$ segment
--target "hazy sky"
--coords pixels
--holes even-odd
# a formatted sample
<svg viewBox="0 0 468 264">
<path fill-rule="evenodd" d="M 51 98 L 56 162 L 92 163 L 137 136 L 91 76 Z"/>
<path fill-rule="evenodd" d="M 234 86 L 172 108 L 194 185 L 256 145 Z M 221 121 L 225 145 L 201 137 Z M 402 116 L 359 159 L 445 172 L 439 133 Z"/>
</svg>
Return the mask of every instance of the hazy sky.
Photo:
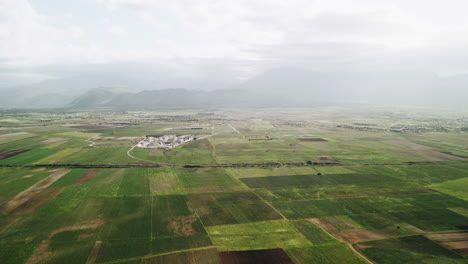
<svg viewBox="0 0 468 264">
<path fill-rule="evenodd" d="M 52 77 L 60 78 L 63 73 L 86 71 L 90 65 L 108 67 L 113 64 L 144 65 L 194 79 L 206 79 L 210 78 L 240 80 L 270 68 L 294 66 L 319 71 L 393 69 L 406 69 L 429 70 L 441 74 L 468 73 L 468 0 L 291 0 L 63 0 L 0 0 L 0 81 L 2 86 L 37 81 Z"/>
</svg>

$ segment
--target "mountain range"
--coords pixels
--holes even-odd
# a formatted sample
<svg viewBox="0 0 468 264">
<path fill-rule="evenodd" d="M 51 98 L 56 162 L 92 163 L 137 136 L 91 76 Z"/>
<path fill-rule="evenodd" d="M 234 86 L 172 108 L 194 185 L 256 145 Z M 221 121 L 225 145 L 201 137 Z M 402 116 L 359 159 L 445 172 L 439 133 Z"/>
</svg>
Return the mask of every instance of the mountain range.
<svg viewBox="0 0 468 264">
<path fill-rule="evenodd" d="M 127 89 L 111 87 L 100 87 L 88 89 L 94 83 L 84 81 L 79 78 L 75 80 L 53 80 L 31 86 L 18 88 L 0 90 L 0 108 L 36 108 L 53 107 L 87 108 L 104 107 L 124 109 L 144 109 L 159 108 L 245 106 L 251 107 L 260 106 L 297 106 L 340 105 L 359 104 L 389 106 L 410 106 L 464 108 L 468 99 L 468 75 L 461 75 L 449 77 L 440 77 L 430 72 L 416 71 L 320 73 L 301 69 L 295 69 L 287 68 L 267 71 L 248 80 L 234 85 L 230 84 L 215 90 L 190 89 L 161 87 L 162 83 L 155 82 L 154 88 L 149 83 L 142 89 Z M 190 82 L 181 81 L 188 86 Z M 163 84 L 170 85 L 170 81 Z"/>
</svg>

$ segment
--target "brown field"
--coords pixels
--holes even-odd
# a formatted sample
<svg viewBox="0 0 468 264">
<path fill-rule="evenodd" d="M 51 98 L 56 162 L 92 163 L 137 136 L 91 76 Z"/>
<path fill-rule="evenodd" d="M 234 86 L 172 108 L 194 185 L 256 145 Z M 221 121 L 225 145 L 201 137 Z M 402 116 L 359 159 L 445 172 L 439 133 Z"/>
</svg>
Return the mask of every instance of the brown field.
<svg viewBox="0 0 468 264">
<path fill-rule="evenodd" d="M 43 190 L 36 194 L 26 201 L 11 211 L 9 212 L 12 214 L 29 214 L 33 213 L 38 209 L 49 201 L 53 199 L 67 188 L 65 187 L 51 187 Z"/>
<path fill-rule="evenodd" d="M 235 191 L 239 191 L 244 190 L 242 186 L 208 186 L 204 187 L 196 188 L 189 189 L 189 192 L 192 193 L 196 193 L 215 192 L 220 192 Z"/>
<path fill-rule="evenodd" d="M 91 179 L 99 170 L 100 169 L 90 169 L 85 173 L 77 180 L 72 184 L 74 185 L 81 185 L 85 183 Z"/>
<path fill-rule="evenodd" d="M 454 156 L 436 151 L 429 147 L 415 143 L 404 141 L 390 141 L 389 144 L 402 148 L 402 149 L 399 153 L 416 157 L 429 161 L 440 161 L 449 160 L 464 161 L 465 159 L 460 157 Z"/>
<path fill-rule="evenodd" d="M 164 156 L 164 153 L 162 149 L 150 149 L 149 154 L 149 156 L 154 157 L 160 157 Z"/>
<path fill-rule="evenodd" d="M 11 137 L 22 135 L 28 134 L 30 133 L 24 132 L 16 132 L 18 133 L 14 133 L 4 134 L 0 135 L 0 139 L 5 139 Z"/>
<path fill-rule="evenodd" d="M 97 256 L 99 252 L 100 247 L 102 243 L 102 241 L 96 241 L 94 246 L 88 259 L 86 262 L 86 264 L 94 264 L 96 260 Z"/>
<path fill-rule="evenodd" d="M 41 142 L 47 144 L 59 143 L 68 141 L 68 139 L 62 138 L 52 138 L 48 139 L 44 141 Z"/>
<path fill-rule="evenodd" d="M 0 160 L 6 159 L 12 157 L 26 152 L 30 150 L 0 150 Z"/>
<path fill-rule="evenodd" d="M 222 252 L 219 254 L 221 258 L 223 264 L 269 264 L 273 263 L 278 264 L 294 264 L 285 251 L 281 248 L 275 249 L 260 250 L 242 251 L 232 251 Z"/>
<path fill-rule="evenodd" d="M 172 174 L 167 173 L 164 177 L 164 181 L 151 177 L 150 180 L 150 189 L 152 193 L 157 192 L 161 193 L 168 192 L 172 191 L 177 185 L 178 187 L 178 182 L 176 177 L 172 176 Z"/>
<path fill-rule="evenodd" d="M 339 230 L 325 219 L 318 218 L 314 218 L 309 220 L 321 227 L 340 240 L 345 242 L 351 244 L 372 240 L 383 239 L 394 236 L 398 236 L 398 232 L 395 230 L 384 229 L 376 230 L 370 230 L 362 229 L 355 227 L 349 229 L 343 230 Z M 420 234 L 425 232 L 413 226 L 407 225 L 402 227 L 407 231 L 412 234 Z"/>
<path fill-rule="evenodd" d="M 139 137 L 94 137 L 90 139 L 96 141 L 105 140 L 135 140 L 141 138 Z"/>
<path fill-rule="evenodd" d="M 326 142 L 328 141 L 322 138 L 295 138 L 298 140 L 302 142 Z"/>
<path fill-rule="evenodd" d="M 51 252 L 49 247 L 51 242 L 52 237 L 60 233 L 68 231 L 72 231 L 88 229 L 95 229 L 105 223 L 101 220 L 93 220 L 79 225 L 67 226 L 57 229 L 50 233 L 48 239 L 43 241 L 41 245 L 37 247 L 29 258 L 25 263 L 28 264 L 33 264 L 37 263 L 42 262 L 52 256 L 54 252 Z"/>
<path fill-rule="evenodd" d="M 221 264 L 221 261 L 215 248 L 210 249 L 202 250 L 172 254 L 166 255 L 145 259 L 141 262 L 144 264 L 196 264 L 200 263 L 209 264 Z"/>
<path fill-rule="evenodd" d="M 51 170 L 52 174 L 40 181 L 30 187 L 22 192 L 18 194 L 3 205 L 2 206 L 1 211 L 8 213 L 12 212 L 13 210 L 29 200 L 37 194 L 65 175 L 71 171 L 68 169 L 59 169 L 55 170 Z"/>
<path fill-rule="evenodd" d="M 428 238 L 455 252 L 461 255 L 468 255 L 468 233 L 466 232 L 456 232 L 452 233 L 441 233 L 424 235 Z"/>
<path fill-rule="evenodd" d="M 114 126 L 106 125 L 76 125 L 72 126 L 68 126 L 72 128 L 83 129 L 97 129 L 110 128 Z"/>
<path fill-rule="evenodd" d="M 180 216 L 176 218 L 169 223 L 167 228 L 171 231 L 178 235 L 190 235 L 195 234 L 198 232 L 193 228 L 192 224 L 199 219 L 194 215 L 191 215 L 187 216 Z"/>
</svg>

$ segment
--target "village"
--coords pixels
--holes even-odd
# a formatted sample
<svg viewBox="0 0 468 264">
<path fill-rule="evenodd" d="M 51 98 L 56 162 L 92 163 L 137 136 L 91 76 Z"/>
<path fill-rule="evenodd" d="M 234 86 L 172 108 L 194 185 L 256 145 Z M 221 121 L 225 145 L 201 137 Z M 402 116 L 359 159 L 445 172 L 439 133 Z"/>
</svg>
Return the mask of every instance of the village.
<svg viewBox="0 0 468 264">
<path fill-rule="evenodd" d="M 173 135 L 168 135 L 156 136 L 148 135 L 144 137 L 145 138 L 138 143 L 137 143 L 136 147 L 143 148 L 154 149 L 161 148 L 168 149 L 172 149 L 179 146 L 189 142 L 197 139 L 198 138 L 193 135 L 179 135 L 181 136 Z"/>
</svg>

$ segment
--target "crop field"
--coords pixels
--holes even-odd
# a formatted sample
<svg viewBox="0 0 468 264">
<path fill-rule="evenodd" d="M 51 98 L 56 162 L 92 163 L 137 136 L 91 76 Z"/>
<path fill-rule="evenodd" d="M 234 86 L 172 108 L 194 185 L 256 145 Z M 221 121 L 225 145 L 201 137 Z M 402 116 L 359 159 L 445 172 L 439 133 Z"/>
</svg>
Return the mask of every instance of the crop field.
<svg viewBox="0 0 468 264">
<path fill-rule="evenodd" d="M 213 114 L 204 114 L 196 109 L 153 112 L 92 111 L 34 112 L 3 112 L 0 124 L 0 264 L 18 264 L 80 263 L 87 264 L 171 264 L 282 263 L 288 264 L 333 263 L 468 263 L 468 128 L 468 121 L 457 113 L 441 112 L 435 118 L 432 112 L 406 110 L 403 122 L 393 110 L 372 109 L 368 112 L 328 108 L 312 109 L 268 109 L 264 111 L 250 111 L 238 109 L 213 109 Z M 195 135 L 201 138 L 172 149 L 143 149 L 134 146 L 145 135 Z M 401 133 L 389 130 L 395 122 L 406 127 Z"/>
</svg>

